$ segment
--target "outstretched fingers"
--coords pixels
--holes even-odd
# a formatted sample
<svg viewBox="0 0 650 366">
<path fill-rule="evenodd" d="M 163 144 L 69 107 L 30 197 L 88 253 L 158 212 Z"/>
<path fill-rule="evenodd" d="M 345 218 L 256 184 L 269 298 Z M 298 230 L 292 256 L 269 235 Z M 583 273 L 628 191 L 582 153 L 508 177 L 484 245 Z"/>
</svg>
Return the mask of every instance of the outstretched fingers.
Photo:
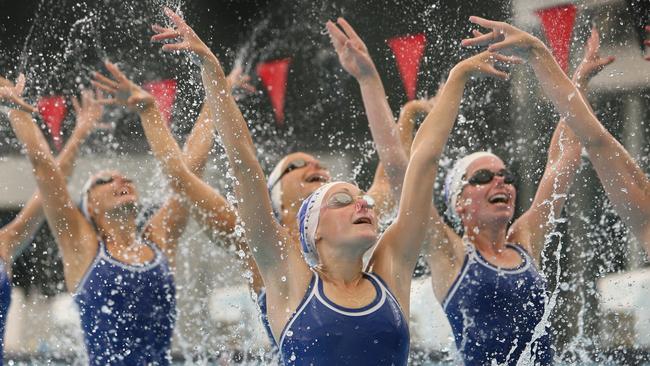
<svg viewBox="0 0 650 366">
<path fill-rule="evenodd" d="M 472 38 L 463 39 L 460 44 L 465 47 L 474 46 L 482 46 L 490 43 L 494 41 L 496 37 L 496 32 L 483 33 L 477 30 L 472 31 L 474 37 Z"/>
<path fill-rule="evenodd" d="M 492 56 L 495 60 L 506 63 L 511 64 L 523 64 L 524 62 L 525 61 L 521 58 L 516 56 L 508 56 L 498 53 L 493 53 Z"/>
<path fill-rule="evenodd" d="M 183 42 L 166 44 L 162 46 L 162 50 L 167 52 L 171 52 L 180 51 L 190 50 L 190 45 L 188 42 L 184 41 Z"/>
<path fill-rule="evenodd" d="M 344 18 L 340 17 L 337 20 L 337 24 L 339 24 L 345 33 L 350 39 L 358 41 L 361 41 L 361 38 L 359 36 L 352 27 Z"/>
<path fill-rule="evenodd" d="M 337 53 L 341 50 L 343 46 L 348 39 L 348 37 L 343 32 L 336 24 L 331 21 L 327 21 L 326 26 L 331 40 Z"/>
<path fill-rule="evenodd" d="M 81 110 L 81 106 L 77 97 L 73 95 L 71 98 L 71 101 L 75 115 L 79 115 Z"/>
<path fill-rule="evenodd" d="M 178 28 L 179 28 L 186 25 L 184 19 L 170 8 L 169 7 L 165 7 L 164 6 L 163 11 L 170 19 L 176 26 Z"/>
<path fill-rule="evenodd" d="M 111 95 L 116 94 L 119 87 L 117 83 L 110 79 L 97 72 L 94 72 L 93 75 L 95 79 L 91 80 L 91 84 L 98 90 L 101 90 Z"/>
<path fill-rule="evenodd" d="M 117 80 L 117 84 L 118 86 L 121 82 L 122 83 L 130 84 L 130 81 L 122 71 L 114 64 L 106 60 L 105 65 L 106 68 L 112 76 Z"/>
<path fill-rule="evenodd" d="M 99 82 L 115 89 L 117 89 L 119 85 L 118 83 L 111 79 L 98 72 L 94 72 L 93 75 L 97 82 Z"/>
<path fill-rule="evenodd" d="M 17 79 L 16 86 L 15 85 L 16 92 L 19 96 L 22 95 L 23 92 L 25 87 L 26 81 L 25 75 L 22 73 L 20 73 Z"/>
<path fill-rule="evenodd" d="M 489 65 L 486 71 L 486 72 L 493 76 L 498 78 L 502 80 L 508 80 L 510 75 L 506 72 L 496 69 L 493 65 Z"/>
<path fill-rule="evenodd" d="M 485 28 L 491 29 L 495 30 L 494 29 L 498 28 L 501 24 L 501 22 L 494 21 L 486 19 L 481 17 L 475 16 L 470 16 L 469 20 L 470 22 L 481 26 Z"/>
<path fill-rule="evenodd" d="M 157 33 L 151 37 L 151 42 L 157 42 L 169 39 L 176 39 L 181 37 L 180 33 L 174 29 L 170 28 L 165 28 L 156 24 L 151 27 Z"/>
<path fill-rule="evenodd" d="M 591 28 L 591 33 L 589 38 L 587 42 L 587 45 L 588 49 L 595 53 L 598 53 L 600 45 L 600 36 L 598 31 L 596 27 Z"/>
</svg>

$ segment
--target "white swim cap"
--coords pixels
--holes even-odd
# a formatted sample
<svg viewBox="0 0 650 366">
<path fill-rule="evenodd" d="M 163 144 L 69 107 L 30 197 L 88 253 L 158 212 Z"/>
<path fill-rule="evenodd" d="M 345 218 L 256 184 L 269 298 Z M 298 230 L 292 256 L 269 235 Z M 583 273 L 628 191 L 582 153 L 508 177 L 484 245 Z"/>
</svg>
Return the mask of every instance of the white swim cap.
<svg viewBox="0 0 650 366">
<path fill-rule="evenodd" d="M 451 170 L 448 171 L 445 181 L 444 190 L 445 201 L 447 206 L 446 215 L 451 220 L 454 225 L 460 224 L 461 220 L 455 209 L 458 197 L 460 194 L 466 182 L 465 175 L 469 166 L 476 160 L 483 157 L 489 156 L 499 158 L 490 152 L 480 151 L 465 156 L 455 162 Z"/>
<path fill-rule="evenodd" d="M 331 182 L 320 187 L 304 200 L 301 206 L 297 216 L 299 228 L 299 235 L 301 246 L 301 251 L 305 260 L 310 268 L 315 267 L 320 264 L 320 261 L 316 247 L 315 238 L 316 232 L 319 222 L 322 201 L 327 192 L 335 185 L 342 182 Z"/>
<path fill-rule="evenodd" d="M 288 157 L 284 156 L 276 165 L 270 174 L 267 181 L 267 187 L 269 190 L 272 208 L 275 216 L 278 221 L 282 220 L 281 219 L 282 201 L 282 182 L 277 180 L 281 177 L 286 162 Z"/>
</svg>

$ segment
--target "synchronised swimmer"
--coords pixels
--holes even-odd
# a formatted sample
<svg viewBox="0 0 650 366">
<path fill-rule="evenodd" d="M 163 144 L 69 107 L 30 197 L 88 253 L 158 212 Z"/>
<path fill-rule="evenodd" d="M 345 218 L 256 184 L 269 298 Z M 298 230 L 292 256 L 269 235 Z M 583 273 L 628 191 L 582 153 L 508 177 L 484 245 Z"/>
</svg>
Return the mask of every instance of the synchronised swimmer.
<svg viewBox="0 0 650 366">
<path fill-rule="evenodd" d="M 108 60 L 104 65 L 109 74 L 93 73 L 94 91 L 84 90 L 73 102 L 76 118 L 75 130 L 60 154 L 55 158 L 32 115 L 37 112 L 22 96 L 26 81 L 22 74 L 14 83 L 0 78 L 0 102 L 9 107 L 8 118 L 32 165 L 38 189 L 14 220 L 0 230 L 0 331 L 3 335 L 11 294 L 10 267 L 20 246 L 45 219 L 54 235 L 63 260 L 65 285 L 79 308 L 86 350 L 91 365 L 171 365 L 171 340 L 177 316 L 175 274 L 177 244 L 191 216 L 215 242 L 235 245 L 243 254 L 236 259 L 252 276 L 248 289 L 257 301 L 273 352 L 267 361 L 290 365 L 408 365 L 410 347 L 409 319 L 413 273 L 420 253 L 424 253 L 431 271 L 432 291 L 446 312 L 463 365 L 551 365 L 554 361 L 554 331 L 548 320 L 547 283 L 541 272 L 541 254 L 556 223 L 547 218 L 560 216 L 585 149 L 613 205 L 650 253 L 650 182 L 638 165 L 595 116 L 586 98 L 590 79 L 615 60 L 599 54 L 600 36 L 594 28 L 585 46 L 584 58 L 570 79 L 541 40 L 507 23 L 472 16 L 469 21 L 485 31 L 476 30 L 460 44 L 484 49 L 456 63 L 434 98 L 408 103 L 396 125 L 380 75 L 362 38 L 343 17 L 324 24 L 343 70 L 357 81 L 372 137 L 380 161 L 372 185 L 365 190 L 351 182 L 335 180 L 325 164 L 307 152 L 285 152 L 268 176 L 263 172 L 249 128 L 233 95 L 233 90 L 256 91 L 238 66 L 227 76 L 218 58 L 178 13 L 164 7 L 170 26 L 153 25 L 152 42 L 161 42 L 163 51 L 188 54 L 199 63 L 205 98 L 197 120 L 182 149 L 176 141 L 152 95 Z M 547 164 L 530 207 L 514 221 L 518 179 L 499 156 L 487 151 L 472 152 L 455 161 L 447 171 L 443 189 L 434 189 L 438 169 L 469 81 L 476 76 L 508 80 L 509 74 L 495 64 L 530 64 L 539 84 L 560 115 L 548 149 Z M 67 185 L 80 145 L 99 124 L 105 104 L 122 107 L 137 114 L 152 152 L 160 164 L 174 194 L 145 222 L 138 222 L 139 194 L 131 179 L 115 170 L 99 170 L 88 179 L 80 192 L 69 192 Z M 236 206 L 201 178 L 216 133 L 220 137 L 235 184 Z M 443 196 L 447 210 L 439 213 L 431 197 Z M 414 135 L 416 114 L 427 115 Z M 382 229 L 379 222 L 391 222 Z"/>
</svg>

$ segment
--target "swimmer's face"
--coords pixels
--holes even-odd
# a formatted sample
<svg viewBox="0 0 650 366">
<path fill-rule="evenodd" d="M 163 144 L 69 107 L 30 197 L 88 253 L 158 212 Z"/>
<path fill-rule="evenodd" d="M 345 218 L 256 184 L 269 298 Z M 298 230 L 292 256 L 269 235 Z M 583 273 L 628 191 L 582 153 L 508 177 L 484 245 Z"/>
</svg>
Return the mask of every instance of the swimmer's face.
<svg viewBox="0 0 650 366">
<path fill-rule="evenodd" d="M 331 180 L 330 172 L 315 158 L 311 155 L 300 152 L 288 154 L 283 168 L 283 172 L 290 170 L 283 175 L 279 183 L 282 184 L 282 202 L 283 210 L 291 207 L 297 210 L 300 206 L 303 200 L 305 199 L 318 188 Z"/>
<path fill-rule="evenodd" d="M 486 156 L 477 159 L 468 166 L 464 181 L 474 181 L 474 183 L 465 183 L 457 202 L 456 210 L 465 225 L 479 226 L 487 224 L 508 224 L 514 215 L 516 196 L 516 189 L 502 160 L 493 156 Z"/>
<path fill-rule="evenodd" d="M 339 183 L 332 187 L 323 198 L 318 227 L 316 231 L 316 243 L 320 253 L 327 250 L 322 243 L 335 247 L 343 247 L 362 256 L 377 240 L 378 224 L 374 209 L 374 202 L 362 191 L 355 185 L 348 183 Z"/>
<path fill-rule="evenodd" d="M 134 211 L 137 205 L 138 197 L 136 189 L 132 181 L 116 171 L 101 171 L 92 177 L 92 183 L 88 191 L 88 205 L 91 216 L 95 219 L 97 215 L 101 215 L 118 210 L 127 210 Z"/>
</svg>

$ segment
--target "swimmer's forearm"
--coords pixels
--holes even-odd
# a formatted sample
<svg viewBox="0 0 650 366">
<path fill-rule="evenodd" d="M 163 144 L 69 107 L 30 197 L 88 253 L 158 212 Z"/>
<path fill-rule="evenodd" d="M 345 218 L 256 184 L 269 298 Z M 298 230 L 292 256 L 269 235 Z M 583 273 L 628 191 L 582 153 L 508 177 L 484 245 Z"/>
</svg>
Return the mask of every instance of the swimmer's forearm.
<svg viewBox="0 0 650 366">
<path fill-rule="evenodd" d="M 56 159 L 62 172 L 66 178 L 69 178 L 72 173 L 74 167 L 74 163 L 78 155 L 81 146 L 90 133 L 90 128 L 75 128 L 65 145 Z M 81 124 L 77 123 L 77 127 Z"/>
<path fill-rule="evenodd" d="M 34 167 L 43 166 L 52 169 L 59 169 L 47 143 L 42 133 L 29 113 L 20 110 L 12 109 L 9 113 L 10 122 L 16 135 L 26 148 L 27 154 Z"/>
<path fill-rule="evenodd" d="M 233 164 L 241 159 L 245 159 L 245 161 L 256 166 L 253 170 L 261 169 L 257 160 L 252 138 L 245 121 L 235 101 L 231 94 L 227 79 L 216 57 L 214 60 L 204 62 L 202 69 L 202 76 L 204 85 L 206 92 L 206 100 L 209 100 L 210 105 L 209 110 L 212 114 L 215 126 L 220 135 L 225 147 L 231 147 L 225 150 L 231 159 L 231 169 L 238 169 L 240 164 Z"/>
<path fill-rule="evenodd" d="M 429 113 L 418 130 L 412 144 L 411 157 L 418 150 L 422 149 L 434 160 L 436 165 L 441 157 L 448 139 L 457 117 L 465 85 L 468 79 L 469 72 L 461 62 L 450 71 L 449 77 L 442 89 L 435 105 Z"/>
<path fill-rule="evenodd" d="M 144 131 L 154 156 L 158 159 L 167 175 L 170 177 L 172 183 L 176 188 L 179 183 L 181 188 L 183 187 L 182 182 L 179 182 L 179 178 L 184 174 L 187 167 L 183 159 L 183 154 L 176 141 L 173 137 L 156 106 L 153 104 L 138 112 L 139 114 Z"/>
<path fill-rule="evenodd" d="M 15 259 L 18 249 L 25 245 L 27 240 L 33 237 L 36 231 L 40 226 L 44 219 L 42 207 L 42 200 L 37 190 L 30 198 L 22 209 L 12 221 L 0 229 L 0 249 L 2 252 L 2 258 L 10 263 Z"/>
<path fill-rule="evenodd" d="M 67 190 L 66 180 L 57 164 L 43 135 L 38 127 L 32 119 L 30 114 L 13 109 L 9 114 L 10 122 L 18 138 L 26 148 L 28 156 L 33 166 L 35 179 L 43 201 L 43 209 L 57 241 L 62 246 L 76 241 L 79 227 L 78 222 L 70 219 L 74 216 L 80 217 L 81 215 L 73 203 Z"/>
<path fill-rule="evenodd" d="M 277 269 L 281 256 L 281 252 L 286 239 L 281 228 L 273 217 L 268 189 L 266 187 L 266 178 L 257 158 L 251 135 L 246 123 L 234 99 L 231 95 L 224 73 L 216 59 L 210 62 L 204 62 L 202 69 L 202 74 L 206 95 L 214 121 L 229 162 L 229 167 L 237 182 L 235 186 L 235 192 L 238 202 L 237 212 L 242 220 L 249 245 L 262 274 Z M 279 243 L 276 245 L 267 245 L 270 243 Z"/>
<path fill-rule="evenodd" d="M 583 99 L 579 90 L 569 78 L 565 74 L 557 63 L 550 52 L 541 41 L 537 40 L 531 49 L 529 60 L 545 92 L 565 119 L 570 128 L 574 131 L 585 147 L 602 144 L 609 134 L 593 114 L 587 104 Z"/>
<path fill-rule="evenodd" d="M 392 112 L 388 104 L 385 91 L 379 75 L 375 73 L 375 77 L 365 78 L 359 81 L 363 101 L 373 139 L 376 145 L 378 154 L 380 159 L 383 164 L 395 197 L 399 197 L 401 190 L 408 161 L 408 159 L 403 149 L 397 148 L 401 145 L 399 133 L 394 121 Z"/>
<path fill-rule="evenodd" d="M 44 216 L 42 208 L 42 200 L 38 191 L 35 191 L 15 218 L 8 224 L 0 230 L 0 244 L 8 259 L 12 259 L 17 251 L 25 242 L 33 236 L 44 220 Z M 63 149 L 56 160 L 62 172 L 66 177 L 70 177 L 79 148 L 89 133 L 89 129 L 75 128 L 71 136 L 66 143 Z"/>
<path fill-rule="evenodd" d="M 214 141 L 214 124 L 210 116 L 208 103 L 204 102 L 202 108 L 193 128 L 185 143 L 183 150 L 184 152 L 184 158 L 187 166 L 192 172 L 198 176 L 202 176 L 211 149 Z"/>
</svg>

